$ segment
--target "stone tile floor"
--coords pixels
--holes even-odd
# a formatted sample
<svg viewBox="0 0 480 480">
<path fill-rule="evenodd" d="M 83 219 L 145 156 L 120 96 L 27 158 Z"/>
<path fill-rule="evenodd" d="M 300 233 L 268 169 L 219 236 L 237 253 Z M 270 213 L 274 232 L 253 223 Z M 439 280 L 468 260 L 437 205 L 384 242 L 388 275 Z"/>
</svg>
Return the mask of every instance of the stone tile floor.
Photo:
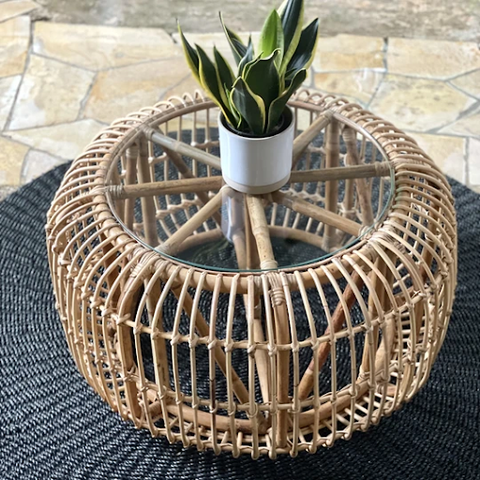
<svg viewBox="0 0 480 480">
<path fill-rule="evenodd" d="M 32 21 L 29 15 L 38 5 L 30 0 L 0 0 L 0 195 L 9 192 L 53 167 L 77 156 L 99 130 L 116 118 L 165 98 L 197 88 L 183 58 L 176 34 L 171 35 L 161 29 L 100 26 Z M 321 37 L 306 87 L 312 90 L 338 94 L 357 102 L 410 133 L 447 174 L 480 191 L 480 51 L 476 43 L 452 41 L 376 37 L 341 34 L 333 37 Z M 229 57 L 230 53 L 222 33 L 189 35 L 191 40 L 206 46 L 214 44 Z"/>
</svg>

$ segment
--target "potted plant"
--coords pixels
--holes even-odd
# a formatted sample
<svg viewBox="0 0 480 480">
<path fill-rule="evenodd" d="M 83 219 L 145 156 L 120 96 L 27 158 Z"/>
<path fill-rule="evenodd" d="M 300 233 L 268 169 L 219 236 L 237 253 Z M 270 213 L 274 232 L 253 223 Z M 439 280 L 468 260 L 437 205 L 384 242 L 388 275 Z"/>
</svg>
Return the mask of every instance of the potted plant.
<svg viewBox="0 0 480 480">
<path fill-rule="evenodd" d="M 257 194 L 272 192 L 283 186 L 289 179 L 292 161 L 294 126 L 293 112 L 287 105 L 288 100 L 304 81 L 313 58 L 317 42 L 319 21 L 315 19 L 303 29 L 304 0 L 286 0 L 278 10 L 273 10 L 264 22 L 258 45 L 255 50 L 250 36 L 246 45 L 237 34 L 226 26 L 220 13 L 220 21 L 233 53 L 237 65 L 234 69 L 214 46 L 212 60 L 200 46 L 190 44 L 179 26 L 179 32 L 187 62 L 198 82 L 221 109 L 218 120 L 222 174 L 226 183 L 235 189 L 246 193 Z"/>
</svg>

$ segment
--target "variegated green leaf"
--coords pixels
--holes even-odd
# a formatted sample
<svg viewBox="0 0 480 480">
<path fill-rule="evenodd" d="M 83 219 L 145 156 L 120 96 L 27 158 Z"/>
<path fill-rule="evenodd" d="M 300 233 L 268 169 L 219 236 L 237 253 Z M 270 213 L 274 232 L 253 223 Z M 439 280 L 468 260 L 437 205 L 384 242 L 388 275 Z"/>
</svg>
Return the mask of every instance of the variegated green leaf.
<svg viewBox="0 0 480 480">
<path fill-rule="evenodd" d="M 282 17 L 283 14 L 287 5 L 288 1 L 289 0 L 284 0 L 281 5 L 277 8 L 277 11 L 280 17 Z"/>
<path fill-rule="evenodd" d="M 197 81 L 200 82 L 199 71 L 199 59 L 197 51 L 193 48 L 187 40 L 182 31 L 179 22 L 178 24 L 178 30 L 180 37 L 185 57 L 188 65 Z"/>
<path fill-rule="evenodd" d="M 319 20 L 315 19 L 302 31 L 297 48 L 288 65 L 286 71 L 286 77 L 291 79 L 297 70 L 309 68 L 313 60 L 318 39 Z"/>
<path fill-rule="evenodd" d="M 304 5 L 303 0 L 289 0 L 286 5 L 282 13 L 281 17 L 284 36 L 284 55 L 283 55 L 281 71 L 286 71 L 287 66 L 297 47 L 301 34 L 303 21 Z"/>
<path fill-rule="evenodd" d="M 277 125 L 288 101 L 291 96 L 301 85 L 305 81 L 306 75 L 306 70 L 303 69 L 298 71 L 287 90 L 279 97 L 273 101 L 269 108 L 268 115 L 267 132 L 272 131 Z"/>
<path fill-rule="evenodd" d="M 253 93 L 260 96 L 264 100 L 265 108 L 268 112 L 269 107 L 273 100 L 279 96 L 280 92 L 280 80 L 278 71 L 276 65 L 276 59 L 280 54 L 280 50 L 276 49 L 271 55 L 266 58 L 258 58 L 245 70 L 245 74 L 243 77 L 246 83 Z"/>
<path fill-rule="evenodd" d="M 234 76 L 232 71 L 229 65 L 224 58 L 217 49 L 218 48 L 214 47 L 214 57 L 216 66 L 217 78 L 219 86 L 220 93 L 224 104 L 228 107 L 229 103 L 226 91 L 230 89 L 234 82 Z"/>
<path fill-rule="evenodd" d="M 229 64 L 215 46 L 214 49 L 214 56 L 217 69 L 222 84 L 226 85 L 229 90 L 232 86 L 235 79 L 233 72 Z"/>
<path fill-rule="evenodd" d="M 253 59 L 244 66 L 242 74 L 239 76 L 242 76 L 245 80 L 245 78 L 248 74 L 248 72 L 252 65 L 253 65 L 262 58 L 261 55 L 258 55 L 257 57 Z"/>
<path fill-rule="evenodd" d="M 284 44 L 283 30 L 281 20 L 276 10 L 272 10 L 271 14 L 267 18 L 262 29 L 258 46 L 258 53 L 263 57 L 269 57 L 275 50 L 280 49 L 280 55 L 277 55 L 276 60 L 278 67 L 280 67 L 282 59 Z"/>
<path fill-rule="evenodd" d="M 199 67 L 200 81 L 203 87 L 220 108 L 228 120 L 231 122 L 235 121 L 232 114 L 229 110 L 222 96 L 223 86 L 219 85 L 219 76 L 218 78 L 216 67 L 202 48 L 195 44 L 199 57 Z"/>
<path fill-rule="evenodd" d="M 240 113 L 236 110 L 235 106 L 232 102 L 231 97 L 232 85 L 231 89 L 225 86 L 225 93 L 227 97 L 227 107 L 231 113 L 232 116 L 235 121 L 230 123 L 234 126 L 238 126 L 241 121 L 241 117 Z"/>
<path fill-rule="evenodd" d="M 290 97 L 306 78 L 306 70 L 312 62 L 318 36 L 318 18 L 302 30 L 304 6 L 303 0 L 285 0 L 278 11 L 272 11 L 264 23 L 260 37 L 258 55 L 256 59 L 251 37 L 246 46 L 238 35 L 226 27 L 220 13 L 220 20 L 233 53 L 238 69 L 235 75 L 226 59 L 214 47 L 214 59 L 213 63 L 201 47 L 194 48 L 189 44 L 179 26 L 180 37 L 187 61 L 193 73 L 207 92 L 218 105 L 229 123 L 241 131 L 259 135 L 274 131 Z"/>
<path fill-rule="evenodd" d="M 266 112 L 264 103 L 262 98 L 251 91 L 251 90 L 241 77 L 236 80 L 231 93 L 231 99 L 236 109 L 248 125 L 250 132 L 256 135 L 262 135 L 264 132 L 266 118 L 265 117 Z"/>
<path fill-rule="evenodd" d="M 247 48 L 244 44 L 239 36 L 225 25 L 222 14 L 219 13 L 221 23 L 228 41 L 230 45 L 235 61 L 238 65 L 247 52 Z"/>
<path fill-rule="evenodd" d="M 247 49 L 245 54 L 238 64 L 238 75 L 240 76 L 242 75 L 245 68 L 249 63 L 253 61 L 253 57 L 254 53 L 252 40 L 250 35 L 249 39 Z"/>
</svg>

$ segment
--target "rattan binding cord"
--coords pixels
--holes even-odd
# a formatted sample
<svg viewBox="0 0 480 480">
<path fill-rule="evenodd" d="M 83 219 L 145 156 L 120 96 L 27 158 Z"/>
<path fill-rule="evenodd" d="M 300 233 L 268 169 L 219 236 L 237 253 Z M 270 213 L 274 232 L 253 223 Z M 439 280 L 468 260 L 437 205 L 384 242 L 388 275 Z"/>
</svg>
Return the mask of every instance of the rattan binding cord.
<svg viewBox="0 0 480 480">
<path fill-rule="evenodd" d="M 415 141 L 392 125 L 346 100 L 303 90 L 289 102 L 299 118 L 302 113 L 315 128 L 297 134 L 293 176 L 306 187 L 300 191 L 283 190 L 266 197 L 247 196 L 243 204 L 249 221 L 241 235 L 232 238 L 239 270 L 225 271 L 193 265 L 175 257 L 178 252 L 221 237 L 221 195 L 230 195 L 233 202 L 240 201 L 234 192 L 221 185 L 212 152 L 218 141 L 208 135 L 215 104 L 198 93 L 176 97 L 118 120 L 101 132 L 70 167 L 51 206 L 46 227 L 49 260 L 58 309 L 70 349 L 80 372 L 105 401 L 125 419 L 157 436 L 198 448 L 257 456 L 312 452 L 367 428 L 411 399 L 426 381 L 446 333 L 456 286 L 456 222 L 450 186 L 433 161 L 420 149 Z M 332 253 L 329 257 L 303 265 L 278 268 L 271 240 L 281 234 Z M 169 132 L 172 123 L 180 134 L 187 129 L 199 158 L 184 162 L 189 147 L 183 144 L 159 147 L 154 135 Z M 307 193 L 309 163 L 315 150 L 322 159 L 325 188 L 317 196 Z M 388 204 L 385 164 L 393 172 L 392 199 Z M 309 132 L 323 130 L 323 146 L 316 147 Z M 361 235 L 357 241 L 339 250 L 346 237 Z M 196 138 L 201 121 L 207 138 Z M 371 177 L 382 177 L 375 194 Z M 273 204 L 273 213 L 267 219 L 264 207 Z M 384 162 L 377 165 L 370 159 L 378 154 Z M 277 223 L 275 211 L 287 212 Z M 165 174 L 158 182 L 159 167 Z M 346 151 L 340 152 L 340 137 Z"/>
</svg>

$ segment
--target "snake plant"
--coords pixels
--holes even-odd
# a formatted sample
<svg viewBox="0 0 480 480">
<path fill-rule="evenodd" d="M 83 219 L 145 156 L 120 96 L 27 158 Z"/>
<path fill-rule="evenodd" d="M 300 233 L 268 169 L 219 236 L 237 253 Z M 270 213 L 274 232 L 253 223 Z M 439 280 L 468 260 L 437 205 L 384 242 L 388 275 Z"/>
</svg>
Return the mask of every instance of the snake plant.
<svg viewBox="0 0 480 480">
<path fill-rule="evenodd" d="M 178 24 L 179 33 L 187 62 L 198 82 L 218 105 L 228 123 L 237 131 L 256 136 L 270 135 L 276 131 L 289 98 L 304 81 L 313 58 L 317 43 L 319 22 L 317 18 L 303 29 L 304 0 L 286 0 L 278 10 L 272 10 L 264 23 L 257 46 L 255 50 L 250 36 L 246 45 L 239 36 L 226 26 L 220 12 L 220 21 L 234 56 L 237 68 L 233 68 L 220 52 L 214 47 L 212 60 L 203 48 L 196 44 L 191 46 Z"/>
</svg>

